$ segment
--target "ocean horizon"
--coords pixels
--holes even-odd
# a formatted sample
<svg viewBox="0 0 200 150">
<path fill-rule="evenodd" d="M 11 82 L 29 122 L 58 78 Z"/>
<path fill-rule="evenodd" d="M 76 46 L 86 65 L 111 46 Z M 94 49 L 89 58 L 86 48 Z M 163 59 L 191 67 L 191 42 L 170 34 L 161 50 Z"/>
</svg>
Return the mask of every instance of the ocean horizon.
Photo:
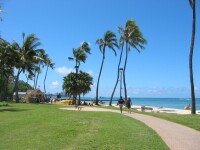
<svg viewBox="0 0 200 150">
<path fill-rule="evenodd" d="M 131 97 L 132 105 L 149 106 L 161 107 L 166 108 L 183 109 L 184 109 L 185 106 L 190 105 L 191 105 L 191 98 L 135 98 Z M 100 97 L 99 100 L 104 102 L 104 104 L 109 104 L 110 98 L 111 97 Z M 200 110 L 200 98 L 196 98 L 196 110 Z M 96 98 L 87 97 L 81 97 L 81 100 L 86 101 L 96 100 L 94 99 Z M 112 104 L 117 104 L 118 98 L 114 97 L 116 98 L 113 98 Z M 61 99 L 65 99 L 64 97 Z"/>
</svg>

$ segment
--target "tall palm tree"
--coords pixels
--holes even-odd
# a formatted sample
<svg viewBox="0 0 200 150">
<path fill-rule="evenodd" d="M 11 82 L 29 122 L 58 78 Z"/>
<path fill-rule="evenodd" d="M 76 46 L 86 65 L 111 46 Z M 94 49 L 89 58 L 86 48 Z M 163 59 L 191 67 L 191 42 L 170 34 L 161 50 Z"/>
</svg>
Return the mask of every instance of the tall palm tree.
<svg viewBox="0 0 200 150">
<path fill-rule="evenodd" d="M 42 59 L 36 59 L 35 61 L 37 65 L 36 69 L 35 67 L 34 83 L 34 89 L 38 88 L 37 87 L 37 83 L 39 75 L 42 71 L 41 66 L 43 68 L 46 64 L 46 62 L 48 58 L 48 53 L 47 55 L 44 49 L 38 49 L 37 51 L 37 55 Z"/>
<path fill-rule="evenodd" d="M 108 31 L 104 34 L 104 37 L 99 39 L 97 39 L 96 44 L 98 44 L 99 48 L 103 55 L 100 69 L 97 83 L 96 94 L 96 105 L 98 105 L 98 97 L 99 87 L 99 83 L 102 71 L 105 58 L 105 53 L 106 47 L 107 47 L 113 50 L 116 56 L 115 46 L 117 48 L 118 48 L 118 44 L 116 36 L 114 32 Z"/>
<path fill-rule="evenodd" d="M 134 20 L 128 20 L 126 23 L 125 28 L 119 27 L 119 31 L 121 32 L 121 39 L 125 41 L 122 43 L 126 43 L 126 48 L 125 61 L 123 71 L 123 79 L 124 87 L 125 99 L 127 99 L 127 95 L 126 82 L 126 67 L 128 58 L 128 54 L 131 49 L 130 49 L 131 47 L 135 48 L 139 53 L 141 48 L 142 49 L 144 48 L 144 44 L 146 44 L 146 40 L 143 36 L 139 29 L 139 28 Z"/>
<path fill-rule="evenodd" d="M 76 66 L 75 65 L 76 71 L 76 73 L 78 73 L 79 65 L 80 67 L 80 62 L 81 62 L 85 63 L 87 56 L 87 54 L 91 54 L 90 51 L 91 49 L 88 43 L 87 42 L 83 42 L 79 48 L 78 49 L 74 49 L 73 47 L 73 57 L 68 57 L 68 60 L 75 60 Z"/>
<path fill-rule="evenodd" d="M 46 86 L 45 85 L 47 84 L 45 84 L 48 71 L 49 66 L 51 69 L 54 69 L 55 64 L 51 62 L 53 61 L 49 58 L 45 60 L 47 61 L 45 62 L 46 66 L 46 71 L 44 81 L 44 93 L 46 93 Z"/>
<path fill-rule="evenodd" d="M 117 86 L 119 79 L 120 66 L 123 52 L 123 48 L 124 44 L 123 41 L 124 43 L 123 39 L 122 41 L 120 37 L 120 43 L 121 49 L 119 61 L 117 69 L 117 77 L 115 85 L 110 99 L 109 105 L 111 106 L 112 104 L 112 100 Z M 121 89 L 120 88 L 120 90 L 121 90 Z"/>
<path fill-rule="evenodd" d="M 196 24 L 196 0 L 189 0 L 190 6 L 192 7 L 193 15 L 192 30 L 191 45 L 190 47 L 189 62 L 190 77 L 191 91 L 192 105 L 191 114 L 196 114 L 196 110 L 195 97 L 194 85 L 193 74 L 193 53 L 195 40 Z"/>
<path fill-rule="evenodd" d="M 80 68 L 80 64 L 81 62 L 85 63 L 87 56 L 87 54 L 91 54 L 90 51 L 91 49 L 88 43 L 87 42 L 83 42 L 79 48 L 77 49 L 73 49 L 73 53 L 74 57 L 68 57 L 68 60 L 75 60 L 76 65 L 75 66 L 76 71 L 76 75 L 77 77 L 79 66 Z M 74 97 L 75 97 L 74 102 L 75 105 L 77 103 L 75 103 L 77 98 L 77 94 L 75 94 Z M 77 83 L 78 82 L 75 82 L 75 86 L 77 87 L 78 90 Z M 80 95 L 79 97 L 79 102 L 80 100 Z"/>
<path fill-rule="evenodd" d="M 41 45 L 38 38 L 33 34 L 28 35 L 25 39 L 25 35 L 23 32 L 22 36 L 23 38 L 23 42 L 21 47 L 17 42 L 14 42 L 12 46 L 15 51 L 17 52 L 17 54 L 15 58 L 17 63 L 15 65 L 16 69 L 18 70 L 17 73 L 15 81 L 15 84 L 13 92 L 15 92 L 15 98 L 16 102 L 19 102 L 18 91 L 18 87 L 19 77 L 22 71 L 23 72 L 27 71 L 31 74 L 33 74 L 33 70 L 35 67 L 35 59 L 38 58 L 38 59 L 41 58 L 37 56 L 37 47 Z"/>
</svg>

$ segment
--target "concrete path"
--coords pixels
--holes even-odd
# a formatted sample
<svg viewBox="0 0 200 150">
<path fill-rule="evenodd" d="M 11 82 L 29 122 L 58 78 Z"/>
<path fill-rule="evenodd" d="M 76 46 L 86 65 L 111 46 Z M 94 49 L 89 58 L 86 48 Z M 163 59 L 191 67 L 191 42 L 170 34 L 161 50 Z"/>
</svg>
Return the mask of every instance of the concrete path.
<svg viewBox="0 0 200 150">
<path fill-rule="evenodd" d="M 168 121 L 154 117 L 146 115 L 136 113 L 132 113 L 130 114 L 126 112 L 122 111 L 124 112 L 122 114 L 133 118 L 139 120 L 144 123 L 151 128 L 156 132 L 158 133 L 163 140 L 171 150 L 200 150 L 200 132 L 182 125 Z M 81 111 L 104 111 L 111 112 L 120 113 L 119 111 L 115 110 L 107 109 L 92 107 L 83 107 Z M 63 109 L 72 110 L 76 110 L 78 109 L 72 108 L 60 108 Z"/>
</svg>

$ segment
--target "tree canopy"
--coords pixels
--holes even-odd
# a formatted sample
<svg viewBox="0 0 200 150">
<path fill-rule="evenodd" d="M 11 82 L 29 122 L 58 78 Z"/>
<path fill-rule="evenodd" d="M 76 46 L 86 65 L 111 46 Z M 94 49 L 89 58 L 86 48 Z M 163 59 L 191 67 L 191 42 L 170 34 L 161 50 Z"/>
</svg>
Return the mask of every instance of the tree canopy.
<svg viewBox="0 0 200 150">
<path fill-rule="evenodd" d="M 91 85 L 93 85 L 93 79 L 88 73 L 81 71 L 78 73 L 73 73 L 73 72 L 68 74 L 68 75 L 63 78 L 63 90 L 65 91 L 66 95 L 70 97 L 82 94 L 84 95 L 91 91 Z"/>
</svg>

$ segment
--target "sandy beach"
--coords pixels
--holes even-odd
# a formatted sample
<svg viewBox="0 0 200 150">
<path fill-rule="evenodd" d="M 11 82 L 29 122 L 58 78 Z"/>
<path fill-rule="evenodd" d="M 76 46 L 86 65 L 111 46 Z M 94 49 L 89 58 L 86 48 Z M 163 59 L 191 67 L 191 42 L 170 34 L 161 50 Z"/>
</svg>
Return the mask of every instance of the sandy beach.
<svg viewBox="0 0 200 150">
<path fill-rule="evenodd" d="M 144 106 L 147 107 L 153 108 L 152 112 L 159 113 L 164 113 L 179 114 L 191 114 L 191 110 L 178 109 L 170 108 L 156 107 L 148 106 Z M 141 106 L 135 105 L 133 105 L 132 108 L 134 108 L 138 110 L 139 111 L 141 111 Z M 152 111 L 150 110 L 144 110 L 147 112 L 148 111 Z M 199 112 L 198 110 L 197 113 Z"/>
<path fill-rule="evenodd" d="M 152 108 L 152 110 L 146 109 L 145 108 L 145 112 L 163 113 L 178 114 L 191 114 L 191 110 L 178 109 L 170 108 L 158 107 L 150 106 L 146 106 L 144 107 Z M 87 111 L 105 111 L 105 109 L 101 109 L 101 108 L 96 109 L 97 107 L 90 106 L 84 105 L 79 106 L 83 109 L 80 110 Z M 131 108 L 133 108 L 139 111 L 142 111 L 141 107 L 143 106 L 137 105 L 132 105 Z M 69 108 L 66 109 L 70 110 L 78 110 L 77 108 L 73 107 Z M 200 116 L 200 110 L 198 110 L 197 109 L 196 114 L 199 114 Z M 120 107 L 117 105 L 111 105 L 118 108 Z M 103 106 L 110 106 L 106 104 L 106 105 L 104 104 L 100 104 Z M 60 109 L 64 109 L 66 108 L 62 108 Z M 122 107 L 125 108 L 125 106 Z"/>
<path fill-rule="evenodd" d="M 159 107 L 149 106 L 144 106 L 146 107 L 154 109 L 152 110 L 145 110 L 145 112 L 149 112 L 162 113 L 178 114 L 191 114 L 191 110 L 178 109 L 170 108 Z M 141 111 L 141 107 L 143 106 L 137 105 L 132 105 L 131 108 L 138 109 L 136 110 Z M 200 110 L 198 110 L 197 109 L 196 114 L 199 114 L 200 116 Z M 120 106 L 114 105 L 112 106 L 117 107 L 118 107 Z M 105 105 L 103 106 L 107 106 L 109 105 Z M 125 109 L 125 106 L 124 107 Z"/>
</svg>

